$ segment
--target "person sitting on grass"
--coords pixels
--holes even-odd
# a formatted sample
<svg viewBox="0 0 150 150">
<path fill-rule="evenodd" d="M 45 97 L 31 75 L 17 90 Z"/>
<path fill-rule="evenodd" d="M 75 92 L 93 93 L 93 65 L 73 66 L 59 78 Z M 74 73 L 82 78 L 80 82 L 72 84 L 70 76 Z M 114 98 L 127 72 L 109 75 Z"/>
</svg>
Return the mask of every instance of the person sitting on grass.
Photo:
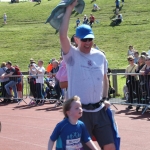
<svg viewBox="0 0 150 150">
<path fill-rule="evenodd" d="M 122 14 L 118 13 L 120 14 L 116 15 L 117 16 L 113 19 L 112 20 L 115 25 L 119 25 L 123 20 Z"/>
<path fill-rule="evenodd" d="M 96 10 L 100 10 L 99 6 L 97 4 L 93 4 L 93 10 L 98 11 Z"/>
<path fill-rule="evenodd" d="M 56 148 L 56 150 L 62 149 L 63 150 L 82 150 L 83 148 L 81 141 L 85 143 L 91 150 L 98 150 L 92 141 L 86 128 L 84 123 L 83 122 L 78 120 L 82 115 L 82 111 L 83 112 L 80 100 L 81 99 L 77 96 L 75 96 L 70 99 L 66 101 L 65 102 L 63 105 L 63 111 L 65 118 L 65 119 L 58 123 L 55 128 L 51 136 L 50 137 L 48 144 L 48 150 L 52 150 L 53 148 L 54 143 L 57 139 Z"/>
</svg>

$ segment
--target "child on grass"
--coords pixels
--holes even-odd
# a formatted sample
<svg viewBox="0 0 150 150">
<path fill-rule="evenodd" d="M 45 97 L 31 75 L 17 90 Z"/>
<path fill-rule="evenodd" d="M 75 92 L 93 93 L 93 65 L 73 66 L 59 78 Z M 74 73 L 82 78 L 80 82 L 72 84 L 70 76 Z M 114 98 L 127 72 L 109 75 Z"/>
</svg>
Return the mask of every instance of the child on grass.
<svg viewBox="0 0 150 150">
<path fill-rule="evenodd" d="M 7 16 L 5 12 L 3 16 L 4 22 L 4 24 L 7 24 Z"/>
<path fill-rule="evenodd" d="M 70 99 L 66 101 L 65 102 L 63 105 L 63 112 L 65 116 L 65 119 L 58 123 L 55 128 L 51 136 L 50 137 L 48 145 L 48 150 L 52 150 L 53 148 L 54 143 L 57 139 L 56 147 L 56 150 L 83 150 L 83 147 L 81 142 L 83 142 L 92 150 L 98 150 L 92 141 L 83 122 L 78 120 L 82 115 L 82 108 L 80 100 L 81 99 L 77 96 L 75 96 Z"/>
</svg>

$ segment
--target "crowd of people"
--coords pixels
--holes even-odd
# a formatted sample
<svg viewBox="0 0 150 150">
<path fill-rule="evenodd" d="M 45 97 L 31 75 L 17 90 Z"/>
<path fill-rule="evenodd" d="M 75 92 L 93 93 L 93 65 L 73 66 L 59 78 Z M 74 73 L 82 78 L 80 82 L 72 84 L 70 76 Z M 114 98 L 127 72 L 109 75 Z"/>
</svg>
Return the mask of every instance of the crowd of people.
<svg viewBox="0 0 150 150">
<path fill-rule="evenodd" d="M 126 102 L 133 104 L 131 103 L 144 104 L 149 104 L 150 102 L 150 89 L 149 91 L 150 85 L 150 78 L 149 80 L 150 71 L 149 66 L 150 68 L 150 56 L 145 51 L 141 52 L 141 54 L 136 50 L 134 48 L 131 44 L 127 53 L 127 59 L 129 63 L 129 64 L 126 69 L 125 73 L 134 73 L 130 75 L 126 75 L 126 86 L 124 87 L 129 94 L 128 95 L 128 101 Z M 139 104 L 136 108 L 137 112 L 140 107 L 140 105 Z M 128 108 L 131 109 L 133 108 L 132 105 L 129 105 Z M 138 73 L 141 75 L 136 75 L 136 73 Z"/>
<path fill-rule="evenodd" d="M 83 19 L 82 24 L 85 24 L 90 25 L 91 28 L 94 22 L 95 22 L 95 18 L 91 12 L 90 17 L 86 17 L 88 16 L 85 14 Z M 81 25 L 81 22 L 79 18 L 77 18 L 76 22 L 76 26 L 74 27 L 79 27 L 77 26 Z"/>
</svg>

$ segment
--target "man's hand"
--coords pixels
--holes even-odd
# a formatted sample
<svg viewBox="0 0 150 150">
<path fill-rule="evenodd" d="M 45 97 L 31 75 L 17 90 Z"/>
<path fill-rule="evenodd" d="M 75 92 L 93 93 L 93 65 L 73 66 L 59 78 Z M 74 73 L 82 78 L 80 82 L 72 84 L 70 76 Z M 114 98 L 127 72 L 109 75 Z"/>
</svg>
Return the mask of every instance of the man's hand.
<svg viewBox="0 0 150 150">
<path fill-rule="evenodd" d="M 72 9 L 77 5 L 78 1 L 79 0 L 74 0 L 74 2 L 70 5 L 66 8 L 68 8 Z"/>
<path fill-rule="evenodd" d="M 3 75 L 1 76 L 0 77 L 2 79 L 6 78 L 5 77 L 5 75 Z"/>
<path fill-rule="evenodd" d="M 107 111 L 108 106 L 109 108 L 110 106 L 111 105 L 109 101 L 105 100 L 104 103 Z"/>
</svg>

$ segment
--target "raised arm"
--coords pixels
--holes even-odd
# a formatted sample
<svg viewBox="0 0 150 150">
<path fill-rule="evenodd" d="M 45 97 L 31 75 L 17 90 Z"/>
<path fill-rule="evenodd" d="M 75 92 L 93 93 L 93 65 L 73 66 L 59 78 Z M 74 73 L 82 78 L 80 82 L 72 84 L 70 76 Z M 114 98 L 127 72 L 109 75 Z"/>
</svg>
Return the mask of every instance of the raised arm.
<svg viewBox="0 0 150 150">
<path fill-rule="evenodd" d="M 144 64 L 143 68 L 138 72 L 143 75 L 145 74 L 145 72 L 146 64 L 145 66 Z"/>
<path fill-rule="evenodd" d="M 77 4 L 77 0 L 75 0 L 72 4 L 68 6 L 64 15 L 63 20 L 60 27 L 59 32 L 60 41 L 62 50 L 64 54 L 67 54 L 69 52 L 71 44 L 70 45 L 70 41 L 69 38 L 67 34 L 68 32 L 69 22 L 72 11 L 76 5 Z"/>
</svg>

